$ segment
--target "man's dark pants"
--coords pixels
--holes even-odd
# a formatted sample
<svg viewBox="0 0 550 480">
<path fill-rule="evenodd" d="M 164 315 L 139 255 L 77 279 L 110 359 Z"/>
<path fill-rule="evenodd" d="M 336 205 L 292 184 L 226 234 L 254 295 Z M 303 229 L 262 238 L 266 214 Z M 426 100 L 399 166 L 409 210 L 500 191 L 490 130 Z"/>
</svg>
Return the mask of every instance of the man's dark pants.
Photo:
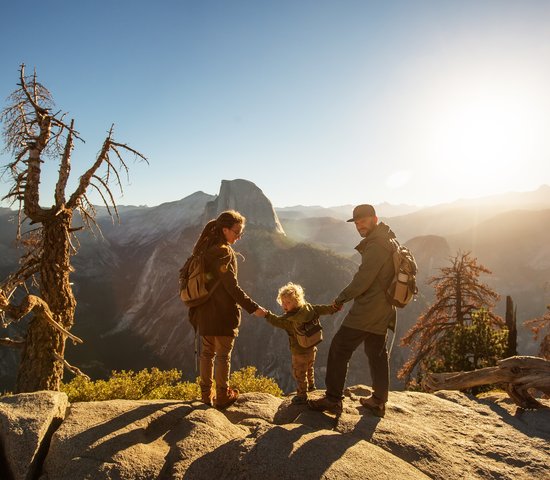
<svg viewBox="0 0 550 480">
<path fill-rule="evenodd" d="M 341 326 L 331 342 L 327 364 L 326 381 L 326 396 L 334 400 L 342 400 L 350 358 L 358 346 L 363 343 L 365 353 L 368 359 L 375 397 L 381 402 L 386 402 L 388 398 L 389 380 L 389 365 L 386 344 L 386 335 L 379 335 L 352 328 Z"/>
</svg>

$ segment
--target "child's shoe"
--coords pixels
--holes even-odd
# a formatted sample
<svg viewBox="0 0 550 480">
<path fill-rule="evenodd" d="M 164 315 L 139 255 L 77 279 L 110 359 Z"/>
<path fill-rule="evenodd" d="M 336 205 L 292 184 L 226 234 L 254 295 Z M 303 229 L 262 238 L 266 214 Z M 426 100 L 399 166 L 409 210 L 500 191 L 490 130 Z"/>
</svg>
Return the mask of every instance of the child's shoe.
<svg viewBox="0 0 550 480">
<path fill-rule="evenodd" d="M 308 400 L 307 395 L 296 395 L 292 398 L 291 402 L 292 404 L 297 405 L 306 405 Z"/>
</svg>

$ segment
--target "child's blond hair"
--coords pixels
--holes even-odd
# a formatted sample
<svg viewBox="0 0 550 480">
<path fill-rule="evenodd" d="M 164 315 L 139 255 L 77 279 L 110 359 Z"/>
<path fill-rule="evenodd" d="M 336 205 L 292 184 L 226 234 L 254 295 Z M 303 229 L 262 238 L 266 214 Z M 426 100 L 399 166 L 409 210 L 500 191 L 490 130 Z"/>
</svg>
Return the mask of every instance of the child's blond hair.
<svg viewBox="0 0 550 480">
<path fill-rule="evenodd" d="M 285 296 L 290 297 L 295 299 L 297 306 L 302 307 L 305 303 L 305 296 L 303 286 L 289 282 L 278 290 L 277 302 L 282 306 L 282 297 Z"/>
</svg>

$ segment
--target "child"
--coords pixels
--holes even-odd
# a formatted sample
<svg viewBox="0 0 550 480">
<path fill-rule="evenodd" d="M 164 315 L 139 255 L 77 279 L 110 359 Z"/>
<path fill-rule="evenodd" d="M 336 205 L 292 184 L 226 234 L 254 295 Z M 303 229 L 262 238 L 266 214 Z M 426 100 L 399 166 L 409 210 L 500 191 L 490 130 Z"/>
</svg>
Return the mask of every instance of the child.
<svg viewBox="0 0 550 480">
<path fill-rule="evenodd" d="M 297 393 L 292 402 L 296 404 L 307 404 L 307 392 L 315 390 L 314 371 L 314 364 L 317 350 L 315 346 L 305 348 L 299 345 L 295 335 L 295 326 L 309 322 L 320 315 L 332 314 L 339 310 L 338 306 L 330 305 L 311 305 L 305 301 L 303 288 L 299 285 L 290 282 L 279 289 L 277 301 L 283 308 L 286 314 L 279 316 L 267 311 L 266 320 L 273 325 L 288 331 L 292 362 L 292 372 L 297 385 Z"/>
</svg>

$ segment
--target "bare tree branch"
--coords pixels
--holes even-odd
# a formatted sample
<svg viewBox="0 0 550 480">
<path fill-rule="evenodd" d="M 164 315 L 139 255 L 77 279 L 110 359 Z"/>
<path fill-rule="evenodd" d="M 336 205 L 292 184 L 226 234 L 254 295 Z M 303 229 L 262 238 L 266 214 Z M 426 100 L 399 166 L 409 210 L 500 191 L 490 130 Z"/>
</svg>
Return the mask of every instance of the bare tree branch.
<svg viewBox="0 0 550 480">
<path fill-rule="evenodd" d="M 99 182 L 103 187 L 104 190 L 109 197 L 111 202 L 109 205 L 106 198 L 102 191 L 98 186 L 91 182 L 90 185 L 94 187 L 101 197 L 104 204 L 108 212 L 111 217 L 115 216 L 117 220 L 119 220 L 119 216 L 115 201 L 111 191 L 108 186 L 106 182 L 99 177 L 95 175 L 92 177 Z M 110 205 L 114 206 L 114 216 L 112 212 L 111 212 Z"/>
<path fill-rule="evenodd" d="M 106 157 L 108 153 L 110 146 L 110 137 L 107 137 L 104 141 L 102 148 L 96 160 L 92 166 L 80 177 L 80 181 L 78 186 L 72 195 L 67 203 L 67 208 L 73 209 L 77 206 L 80 199 L 84 194 L 89 186 L 91 179 L 94 175 L 96 171 L 100 168 Z"/>
<path fill-rule="evenodd" d="M 66 141 L 64 151 L 60 163 L 59 175 L 55 190 L 55 195 L 56 207 L 59 208 L 65 203 L 65 191 L 70 173 L 70 163 L 71 153 L 74 147 L 73 136 L 74 120 L 71 120 L 69 131 Z"/>
<path fill-rule="evenodd" d="M 56 352 L 54 352 L 54 357 L 59 361 L 63 363 L 64 367 L 68 369 L 69 371 L 75 375 L 83 377 L 90 381 L 90 377 L 82 372 L 81 370 L 76 367 L 69 364 L 67 360 L 62 357 Z"/>
<path fill-rule="evenodd" d="M 40 297 L 33 295 L 27 295 L 19 305 L 14 305 L 8 302 L 4 294 L 0 291 L 0 309 L 5 311 L 17 321 L 33 311 L 35 311 L 51 324 L 51 326 L 76 343 L 84 343 L 81 339 L 68 331 L 64 327 L 54 320 L 53 315 L 47 303 Z"/>
<path fill-rule="evenodd" d="M 26 342 L 22 339 L 12 339 L 8 337 L 0 337 L 0 344 L 10 347 L 15 348 L 22 348 Z"/>
</svg>

